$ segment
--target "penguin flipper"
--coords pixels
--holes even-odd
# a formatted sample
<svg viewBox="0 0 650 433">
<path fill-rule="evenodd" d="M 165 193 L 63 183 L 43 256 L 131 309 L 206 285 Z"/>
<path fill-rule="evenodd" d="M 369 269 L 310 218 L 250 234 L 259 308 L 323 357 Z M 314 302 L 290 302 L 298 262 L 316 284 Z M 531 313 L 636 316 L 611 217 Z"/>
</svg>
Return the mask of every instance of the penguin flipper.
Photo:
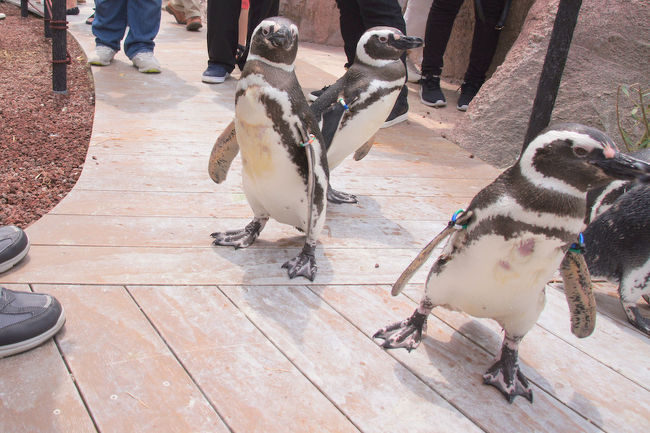
<svg viewBox="0 0 650 433">
<path fill-rule="evenodd" d="M 337 130 L 345 112 L 345 108 L 340 104 L 336 103 L 322 113 L 322 120 L 321 131 L 324 139 L 325 149 L 329 150 L 335 134 Z"/>
<path fill-rule="evenodd" d="M 218 137 L 213 146 L 210 156 L 208 166 L 208 172 L 212 180 L 218 184 L 224 182 L 232 162 L 239 151 L 239 147 L 235 130 L 235 124 L 233 120 Z"/>
<path fill-rule="evenodd" d="M 354 159 L 355 161 L 359 161 L 365 157 L 369 152 L 374 144 L 376 134 L 375 134 L 365 143 L 355 151 L 354 155 Z"/>
<path fill-rule="evenodd" d="M 571 315 L 571 329 L 573 334 L 580 338 L 584 338 L 591 335 L 595 327 L 596 313 L 596 305 L 591 283 L 590 275 L 583 254 L 570 249 L 566 253 L 564 258 L 560 266 L 560 271 L 564 284 L 565 295 L 568 303 Z"/>
</svg>

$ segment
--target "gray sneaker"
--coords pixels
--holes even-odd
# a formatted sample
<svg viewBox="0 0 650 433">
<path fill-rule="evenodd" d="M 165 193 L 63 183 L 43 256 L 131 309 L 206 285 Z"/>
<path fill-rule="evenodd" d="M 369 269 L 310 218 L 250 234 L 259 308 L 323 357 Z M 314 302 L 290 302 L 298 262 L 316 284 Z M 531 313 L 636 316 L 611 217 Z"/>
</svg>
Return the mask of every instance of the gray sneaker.
<svg viewBox="0 0 650 433">
<path fill-rule="evenodd" d="M 30 245 L 27 237 L 23 230 L 13 225 L 6 226 L 0 226 L 0 273 L 5 272 L 23 259 L 29 250 Z"/>
<path fill-rule="evenodd" d="M 116 53 L 116 51 L 107 46 L 103 45 L 97 45 L 93 54 L 88 58 L 88 62 L 92 65 L 99 66 L 105 66 L 110 65 Z"/>
<path fill-rule="evenodd" d="M 65 322 L 65 315 L 61 304 L 53 297 L 48 295 L 29 292 L 13 291 L 0 286 L 0 358 L 20 353 L 40 345 L 56 334 L 61 328 Z"/>
<path fill-rule="evenodd" d="M 144 73 L 161 73 L 161 67 L 159 63 L 155 57 L 152 51 L 144 51 L 138 53 L 131 59 L 135 67 L 137 67 L 139 72 Z"/>
</svg>

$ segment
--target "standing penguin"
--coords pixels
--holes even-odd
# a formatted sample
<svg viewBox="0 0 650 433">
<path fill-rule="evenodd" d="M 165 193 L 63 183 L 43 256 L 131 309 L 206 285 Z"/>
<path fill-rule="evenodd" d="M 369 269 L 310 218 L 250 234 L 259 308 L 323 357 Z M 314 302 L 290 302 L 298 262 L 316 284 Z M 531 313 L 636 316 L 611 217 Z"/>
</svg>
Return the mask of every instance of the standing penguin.
<svg viewBox="0 0 650 433">
<path fill-rule="evenodd" d="M 316 119 L 310 109 L 294 72 L 294 66 L 298 45 L 298 29 L 289 19 L 274 17 L 261 22 L 252 35 L 249 55 L 236 89 L 234 133 L 231 128 L 217 140 L 211 158 L 222 171 L 218 176 L 209 171 L 215 180 L 222 180 L 239 145 L 242 155 L 243 190 L 254 213 L 254 219 L 242 230 L 212 233 L 214 244 L 245 248 L 253 243 L 270 217 L 282 223 L 292 225 L 307 234 L 301 254 L 282 265 L 287 268 L 290 279 L 300 275 L 313 281 L 317 270 L 314 254 L 317 240 L 324 224 L 326 212 L 326 190 L 328 182 L 328 167 L 321 134 Z"/>
<path fill-rule="evenodd" d="M 545 304 L 545 285 L 562 261 L 561 271 L 572 316 L 572 332 L 583 338 L 591 333 L 595 324 L 595 305 L 586 266 L 578 248 L 569 248 L 582 228 L 585 216 L 587 191 L 615 178 L 630 179 L 650 172 L 650 165 L 617 152 L 614 143 L 599 130 L 576 124 L 563 124 L 547 129 L 527 146 L 516 163 L 475 196 L 468 208 L 456 221 L 456 226 L 443 252 L 433 266 L 427 279 L 424 297 L 411 317 L 381 329 L 373 337 L 385 340 L 382 347 L 414 349 L 419 345 L 429 313 L 437 306 L 463 311 L 476 317 L 493 318 L 505 329 L 505 336 L 498 360 L 484 375 L 484 382 L 499 389 L 510 403 L 519 394 L 532 402 L 532 392 L 527 379 L 518 367 L 518 347 L 522 338 L 534 325 Z"/>
<path fill-rule="evenodd" d="M 423 42 L 421 38 L 405 36 L 400 30 L 390 27 L 373 27 L 365 32 L 360 38 L 356 48 L 356 56 L 354 62 L 342 77 L 326 89 L 311 106 L 316 116 L 322 123 L 321 128 L 326 145 L 328 162 L 330 171 L 336 167 L 349 155 L 368 143 L 367 151 L 372 144 L 372 139 L 388 117 L 406 80 L 406 68 L 400 58 L 406 50 L 421 46 Z M 335 203 L 353 203 L 358 200 L 352 195 L 337 191 L 328 186 L 327 199 Z"/>
<path fill-rule="evenodd" d="M 591 275 L 605 278 L 619 283 L 618 289 L 620 301 L 629 322 L 639 330 L 650 336 L 650 321 L 643 316 L 635 302 L 642 296 L 647 300 L 650 293 L 650 185 L 616 181 L 604 187 L 590 191 L 588 197 L 587 227 L 584 232 L 586 250 L 585 259 Z M 650 149 L 634 154 L 637 158 L 650 161 Z"/>
</svg>

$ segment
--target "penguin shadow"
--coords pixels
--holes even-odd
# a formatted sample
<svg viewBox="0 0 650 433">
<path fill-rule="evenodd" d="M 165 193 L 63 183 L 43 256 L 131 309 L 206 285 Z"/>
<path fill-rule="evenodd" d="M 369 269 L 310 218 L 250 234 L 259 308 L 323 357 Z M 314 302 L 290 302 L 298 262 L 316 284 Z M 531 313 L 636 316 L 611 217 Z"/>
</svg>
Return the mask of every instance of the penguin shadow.
<svg viewBox="0 0 650 433">
<path fill-rule="evenodd" d="M 622 326 L 634 332 L 647 341 L 648 337 L 643 332 L 639 330 L 631 324 L 629 322 L 621 304 L 619 296 L 616 292 L 603 292 L 594 290 L 594 295 L 596 302 L 598 313 L 607 316 Z M 650 305 L 641 298 L 637 303 L 638 310 L 646 319 L 650 320 Z"/>
<path fill-rule="evenodd" d="M 336 204 L 328 203 L 326 223 L 321 238 L 325 246 L 338 244 L 340 242 L 349 242 L 354 241 L 355 246 L 362 248 L 367 247 L 374 247 L 378 243 L 382 245 L 394 247 L 396 245 L 407 246 L 416 244 L 416 240 L 408 230 L 397 222 L 385 216 L 379 203 L 372 196 L 357 195 L 358 203 L 354 204 Z"/>
</svg>

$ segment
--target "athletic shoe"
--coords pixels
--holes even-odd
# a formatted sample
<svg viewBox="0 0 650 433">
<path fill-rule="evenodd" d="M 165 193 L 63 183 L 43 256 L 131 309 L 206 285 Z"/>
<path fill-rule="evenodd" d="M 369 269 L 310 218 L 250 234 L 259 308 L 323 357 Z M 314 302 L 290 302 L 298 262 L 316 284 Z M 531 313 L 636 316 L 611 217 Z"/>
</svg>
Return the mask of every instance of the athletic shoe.
<svg viewBox="0 0 650 433">
<path fill-rule="evenodd" d="M 22 229 L 13 225 L 0 226 L 0 273 L 5 272 L 23 259 L 29 250 L 30 245 L 27 236 Z"/>
<path fill-rule="evenodd" d="M 446 106 L 446 100 L 440 86 L 440 76 L 428 75 L 423 75 L 421 80 L 420 99 L 423 104 L 437 108 Z"/>
<path fill-rule="evenodd" d="M 325 86 L 319 90 L 314 91 L 308 94 L 307 99 L 312 102 L 317 100 L 330 86 L 328 85 L 326 86 Z"/>
<path fill-rule="evenodd" d="M 409 107 L 407 98 L 408 94 L 408 88 L 405 86 L 403 86 L 397 99 L 388 117 L 384 123 L 380 128 L 386 128 L 407 120 Z"/>
<path fill-rule="evenodd" d="M 170 4 L 169 3 L 165 6 L 165 10 L 172 15 L 173 15 L 177 23 L 185 25 L 187 22 L 184 13 L 176 9 Z"/>
<path fill-rule="evenodd" d="M 458 100 L 457 109 L 461 111 L 466 111 L 470 102 L 471 102 L 478 92 L 481 86 L 481 84 L 470 82 L 464 82 L 461 86 L 461 93 Z"/>
<path fill-rule="evenodd" d="M 138 53 L 131 59 L 134 66 L 137 67 L 139 72 L 144 73 L 161 73 L 161 67 L 159 63 L 155 57 L 152 51 L 143 51 Z"/>
<path fill-rule="evenodd" d="M 79 13 L 80 12 L 78 7 L 74 7 L 72 8 L 66 9 L 66 15 L 78 15 Z"/>
<path fill-rule="evenodd" d="M 203 72 L 202 77 L 202 81 L 206 83 L 214 84 L 223 83 L 230 74 L 227 70 L 222 64 L 214 63 L 209 63 L 207 69 Z"/>
<path fill-rule="evenodd" d="M 110 65 L 116 53 L 116 51 L 107 46 L 103 45 L 97 45 L 93 54 L 88 58 L 88 62 L 92 65 L 99 66 L 105 66 Z"/>
<path fill-rule="evenodd" d="M 23 352 L 39 345 L 55 335 L 61 328 L 65 322 L 65 315 L 61 304 L 53 297 L 48 295 L 29 292 L 19 292 L 0 287 L 0 358 Z"/>
</svg>

